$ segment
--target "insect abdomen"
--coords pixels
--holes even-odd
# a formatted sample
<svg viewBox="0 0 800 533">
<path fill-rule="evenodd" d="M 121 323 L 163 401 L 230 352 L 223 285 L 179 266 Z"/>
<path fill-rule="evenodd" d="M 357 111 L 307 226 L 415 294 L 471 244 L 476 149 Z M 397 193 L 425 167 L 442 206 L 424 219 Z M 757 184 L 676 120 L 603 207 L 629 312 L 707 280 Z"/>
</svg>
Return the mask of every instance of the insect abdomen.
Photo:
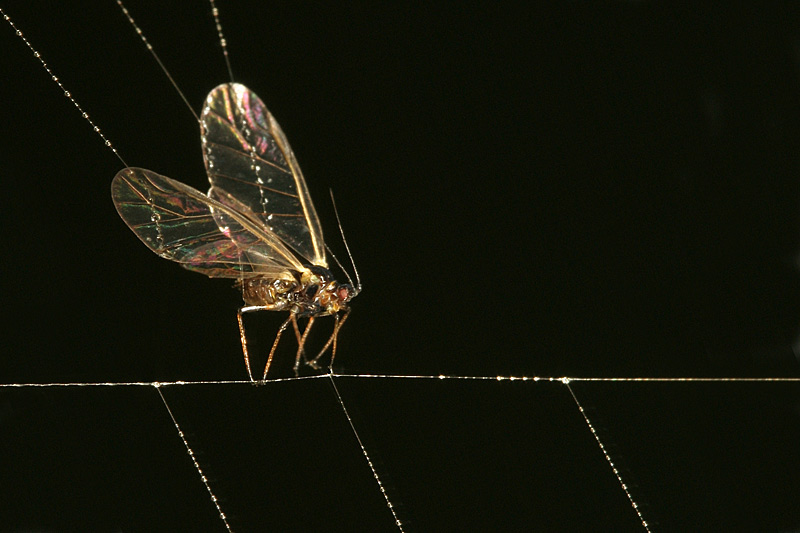
<svg viewBox="0 0 800 533">
<path fill-rule="evenodd" d="M 274 306 L 275 311 L 285 308 L 290 303 L 289 296 L 296 288 L 296 283 L 281 279 L 256 278 L 242 280 L 236 284 L 241 286 L 243 299 L 247 305 L 270 306 Z"/>
</svg>

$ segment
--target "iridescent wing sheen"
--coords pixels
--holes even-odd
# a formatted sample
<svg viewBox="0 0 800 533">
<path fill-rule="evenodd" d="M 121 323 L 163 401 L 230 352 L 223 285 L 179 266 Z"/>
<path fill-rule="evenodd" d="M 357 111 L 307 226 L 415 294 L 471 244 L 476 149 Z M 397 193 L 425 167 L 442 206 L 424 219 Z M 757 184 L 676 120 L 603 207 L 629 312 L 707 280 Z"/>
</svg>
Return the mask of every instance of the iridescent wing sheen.
<svg viewBox="0 0 800 533">
<path fill-rule="evenodd" d="M 301 171 L 290 146 L 280 127 L 258 96 L 243 85 L 232 83 L 218 86 L 208 95 L 201 117 L 202 143 L 206 167 L 211 187 L 208 196 L 236 210 L 264 227 L 266 232 L 274 233 L 287 245 L 312 264 L 327 267 L 322 230 Z"/>
<path fill-rule="evenodd" d="M 119 172 L 112 181 L 112 196 L 119 215 L 140 239 L 159 256 L 175 261 L 186 269 L 202 273 L 210 277 L 233 278 L 245 278 L 260 275 L 291 279 L 293 271 L 300 271 L 304 269 L 298 258 L 273 234 L 266 232 L 246 216 L 184 184 L 141 168 L 126 168 Z"/>
</svg>

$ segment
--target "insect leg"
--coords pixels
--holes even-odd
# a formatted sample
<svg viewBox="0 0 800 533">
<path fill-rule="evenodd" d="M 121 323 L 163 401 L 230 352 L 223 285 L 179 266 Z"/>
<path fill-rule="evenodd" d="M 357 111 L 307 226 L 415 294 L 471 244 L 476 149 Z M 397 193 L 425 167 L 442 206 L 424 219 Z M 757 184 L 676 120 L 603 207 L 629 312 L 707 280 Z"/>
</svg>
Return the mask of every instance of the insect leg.
<svg viewBox="0 0 800 533">
<path fill-rule="evenodd" d="M 249 355 L 247 349 L 247 342 L 243 318 L 244 313 L 269 309 L 267 306 L 244 306 L 237 310 L 237 319 L 240 332 L 240 338 L 242 346 L 245 364 L 250 380 L 254 382 L 249 362 Z"/>
<path fill-rule="evenodd" d="M 339 331 L 349 316 L 351 310 L 349 309 L 343 313 L 341 320 L 338 314 L 334 315 L 335 319 L 335 323 L 333 332 L 327 342 L 315 358 L 309 361 L 309 365 L 315 368 L 318 368 L 317 362 L 324 354 L 332 344 L 333 346 L 331 360 L 328 368 L 332 367 L 336 352 L 338 335 Z"/>
<path fill-rule="evenodd" d="M 304 349 L 304 341 L 301 334 L 296 316 L 297 315 L 293 315 L 293 325 L 296 337 L 298 344 L 301 348 L 300 352 L 302 352 L 300 356 L 303 360 L 307 362 Z"/>
<path fill-rule="evenodd" d="M 275 339 L 272 347 L 268 356 L 263 375 L 262 380 L 266 380 L 267 373 L 270 366 L 275 351 L 277 347 L 282 334 L 284 332 L 290 321 L 292 321 L 294 317 L 294 313 L 291 313 L 289 317 L 284 321 L 279 329 Z"/>
<path fill-rule="evenodd" d="M 338 315 L 336 315 L 337 319 L 333 336 L 333 342 L 332 353 L 329 365 L 329 368 L 332 372 L 333 363 L 336 355 L 337 349 L 338 334 L 342 326 L 348 317 L 350 312 L 349 308 L 345 313 L 340 322 L 338 319 Z"/>
<path fill-rule="evenodd" d="M 295 333 L 298 344 L 298 346 L 301 342 L 301 335 L 297 321 L 296 315 L 293 312 L 291 316 L 293 328 Z"/>
<path fill-rule="evenodd" d="M 304 345 L 312 327 L 315 319 L 315 317 L 311 316 L 307 325 L 301 337 L 298 342 L 298 347 L 294 369 L 295 375 L 298 375 L 301 357 L 305 356 L 304 355 Z"/>
</svg>

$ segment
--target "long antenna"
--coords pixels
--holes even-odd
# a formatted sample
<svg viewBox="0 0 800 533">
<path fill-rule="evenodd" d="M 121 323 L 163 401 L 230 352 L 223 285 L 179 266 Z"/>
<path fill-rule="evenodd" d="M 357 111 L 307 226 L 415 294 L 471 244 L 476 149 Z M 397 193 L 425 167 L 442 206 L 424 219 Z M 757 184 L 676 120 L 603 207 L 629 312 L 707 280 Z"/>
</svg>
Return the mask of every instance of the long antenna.
<svg viewBox="0 0 800 533">
<path fill-rule="evenodd" d="M 357 269 L 352 255 L 345 237 L 339 215 L 337 210 L 333 193 L 332 189 L 329 189 L 332 202 L 334 208 L 334 212 L 336 217 L 339 230 L 346 250 L 351 262 L 354 272 L 356 279 L 356 289 L 359 293 L 361 291 L 362 287 L 359 274 Z"/>
<path fill-rule="evenodd" d="M 333 258 L 336 263 L 339 267 L 344 273 L 348 280 L 348 283 L 352 286 L 354 286 L 353 282 L 349 274 L 338 259 L 334 253 L 326 243 L 325 246 L 327 250 Z"/>
</svg>

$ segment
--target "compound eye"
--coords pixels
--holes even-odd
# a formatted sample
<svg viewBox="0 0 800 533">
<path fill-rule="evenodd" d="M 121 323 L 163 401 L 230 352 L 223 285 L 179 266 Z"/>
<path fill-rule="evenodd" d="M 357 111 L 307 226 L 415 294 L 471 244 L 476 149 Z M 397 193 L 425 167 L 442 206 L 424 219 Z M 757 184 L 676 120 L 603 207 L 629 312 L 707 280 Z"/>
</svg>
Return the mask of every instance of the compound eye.
<svg viewBox="0 0 800 533">
<path fill-rule="evenodd" d="M 348 285 L 342 285 L 337 289 L 336 294 L 339 300 L 345 302 L 349 300 L 352 296 L 353 288 Z"/>
</svg>

